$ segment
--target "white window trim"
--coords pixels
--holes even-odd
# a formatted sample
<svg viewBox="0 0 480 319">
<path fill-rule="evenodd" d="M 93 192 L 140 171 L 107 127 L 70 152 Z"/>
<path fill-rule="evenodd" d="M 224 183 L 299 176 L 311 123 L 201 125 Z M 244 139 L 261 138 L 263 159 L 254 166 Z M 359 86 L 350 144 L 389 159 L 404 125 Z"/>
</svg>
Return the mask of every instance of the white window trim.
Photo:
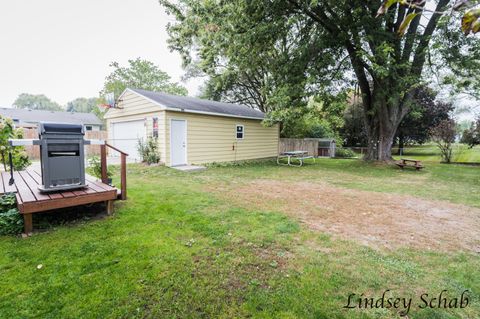
<svg viewBox="0 0 480 319">
<path fill-rule="evenodd" d="M 245 139 L 245 125 L 241 124 L 236 124 L 235 129 L 235 136 L 237 140 L 241 140 Z M 242 137 L 240 138 L 238 137 L 238 133 L 237 129 L 240 125 L 242 128 Z"/>
</svg>

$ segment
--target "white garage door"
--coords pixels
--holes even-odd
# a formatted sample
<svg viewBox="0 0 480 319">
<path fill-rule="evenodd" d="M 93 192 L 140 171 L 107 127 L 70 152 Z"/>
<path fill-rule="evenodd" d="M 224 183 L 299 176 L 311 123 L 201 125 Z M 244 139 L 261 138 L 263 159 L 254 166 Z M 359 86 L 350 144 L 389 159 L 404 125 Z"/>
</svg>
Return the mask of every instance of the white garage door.
<svg viewBox="0 0 480 319">
<path fill-rule="evenodd" d="M 129 158 L 132 159 L 141 160 L 137 150 L 138 142 L 139 139 L 145 140 L 146 133 L 144 120 L 139 120 L 137 121 L 133 121 L 112 123 L 112 142 L 115 147 L 129 154 Z"/>
</svg>

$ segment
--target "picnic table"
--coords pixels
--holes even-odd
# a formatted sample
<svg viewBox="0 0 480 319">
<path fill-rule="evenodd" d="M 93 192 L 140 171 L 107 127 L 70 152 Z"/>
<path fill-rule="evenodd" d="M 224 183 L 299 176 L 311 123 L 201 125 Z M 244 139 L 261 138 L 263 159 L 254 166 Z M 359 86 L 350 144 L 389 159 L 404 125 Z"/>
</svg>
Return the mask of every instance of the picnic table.
<svg viewBox="0 0 480 319">
<path fill-rule="evenodd" d="M 396 165 L 400 167 L 402 169 L 405 167 L 413 167 L 417 170 L 422 170 L 420 169 L 425 168 L 420 160 L 409 159 L 405 159 L 403 157 L 401 160 L 396 163 Z"/>
<path fill-rule="evenodd" d="M 277 164 L 280 165 L 294 166 L 299 167 L 303 165 L 305 160 L 305 159 L 309 159 L 312 158 L 315 163 L 315 158 L 312 156 L 308 156 L 308 152 L 306 151 L 296 150 L 298 151 L 289 151 L 281 153 L 277 158 Z M 287 164 L 284 164 L 279 161 L 283 158 L 287 158 Z M 296 159 L 299 163 L 300 164 L 295 164 L 291 161 Z"/>
</svg>

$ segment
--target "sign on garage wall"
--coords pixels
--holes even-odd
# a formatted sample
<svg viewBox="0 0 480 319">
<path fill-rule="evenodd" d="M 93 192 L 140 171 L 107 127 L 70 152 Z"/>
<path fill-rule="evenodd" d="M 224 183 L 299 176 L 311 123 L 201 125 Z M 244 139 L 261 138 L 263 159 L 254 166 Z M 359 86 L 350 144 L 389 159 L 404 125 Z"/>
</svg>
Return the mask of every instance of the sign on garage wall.
<svg viewBox="0 0 480 319">
<path fill-rule="evenodd" d="M 154 138 L 158 138 L 158 117 L 154 117 L 153 120 L 153 136 Z"/>
</svg>

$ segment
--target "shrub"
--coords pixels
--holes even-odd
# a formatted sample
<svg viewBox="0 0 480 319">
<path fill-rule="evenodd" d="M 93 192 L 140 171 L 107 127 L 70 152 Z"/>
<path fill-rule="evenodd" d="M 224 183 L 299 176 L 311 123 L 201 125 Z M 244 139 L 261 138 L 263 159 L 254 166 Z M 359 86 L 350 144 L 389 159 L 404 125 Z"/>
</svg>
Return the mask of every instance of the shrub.
<svg viewBox="0 0 480 319">
<path fill-rule="evenodd" d="M 88 160 L 91 173 L 96 177 L 99 179 L 101 179 L 101 162 L 100 157 L 96 156 L 93 156 Z M 111 178 L 113 174 L 112 170 L 110 166 L 107 166 L 107 178 Z"/>
<path fill-rule="evenodd" d="M 0 197 L 0 235 L 4 235 L 17 234 L 21 232 L 23 228 L 23 219 L 16 207 L 16 199 L 14 194 L 5 194 Z"/>
<path fill-rule="evenodd" d="M 448 119 L 442 121 L 436 126 L 430 129 L 430 135 L 432 139 L 440 150 L 442 159 L 443 162 L 450 163 L 452 158 L 453 152 L 452 146 L 455 141 L 456 135 L 456 122 L 452 119 Z"/>
<path fill-rule="evenodd" d="M 342 148 L 336 148 L 335 153 L 335 157 L 342 158 L 351 158 L 356 157 L 356 153 L 350 149 Z"/>
<path fill-rule="evenodd" d="M 477 145 L 480 145 L 480 115 L 475 122 L 476 123 L 472 123 L 470 128 L 465 130 L 464 131 L 460 142 L 466 144 L 471 148 L 472 148 Z"/>
<path fill-rule="evenodd" d="M 149 137 L 145 143 L 144 141 L 140 139 L 138 140 L 137 149 L 142 159 L 142 162 L 149 164 L 156 164 L 160 162 L 160 154 L 158 148 L 158 140 L 155 138 Z"/>
<path fill-rule="evenodd" d="M 11 151 L 12 155 L 12 160 L 13 166 L 15 170 L 22 170 L 29 166 L 31 163 L 27 155 L 23 146 L 13 147 L 9 146 L 8 139 L 23 139 L 23 130 L 20 128 L 15 130 L 13 122 L 10 118 L 0 116 L 0 161 L 3 163 L 5 171 L 6 171 L 9 164 L 9 157 L 8 155 Z"/>
</svg>

